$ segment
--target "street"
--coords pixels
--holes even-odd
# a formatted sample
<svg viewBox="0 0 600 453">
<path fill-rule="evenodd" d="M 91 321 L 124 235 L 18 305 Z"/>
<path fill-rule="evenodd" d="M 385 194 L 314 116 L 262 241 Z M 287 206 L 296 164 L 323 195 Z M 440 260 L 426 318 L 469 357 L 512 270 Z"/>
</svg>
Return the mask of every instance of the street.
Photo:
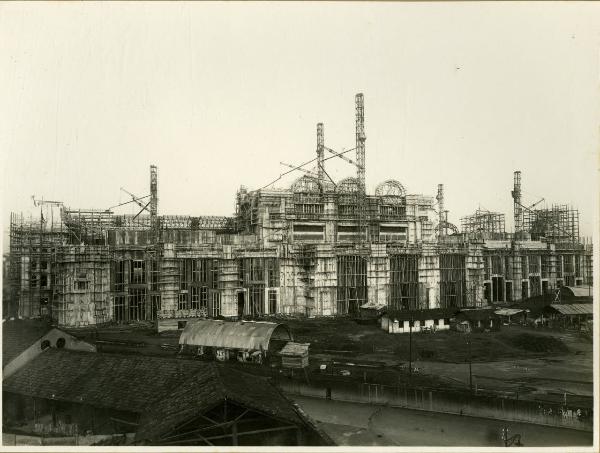
<svg viewBox="0 0 600 453">
<path fill-rule="evenodd" d="M 521 443 L 528 447 L 571 446 L 592 446 L 593 433 L 561 428 L 439 413 L 419 411 L 366 404 L 342 402 L 293 395 L 289 395 L 339 445 L 360 446 L 471 446 L 502 447 L 501 428 L 508 427 L 510 437 L 516 434 L 521 434 Z"/>
</svg>

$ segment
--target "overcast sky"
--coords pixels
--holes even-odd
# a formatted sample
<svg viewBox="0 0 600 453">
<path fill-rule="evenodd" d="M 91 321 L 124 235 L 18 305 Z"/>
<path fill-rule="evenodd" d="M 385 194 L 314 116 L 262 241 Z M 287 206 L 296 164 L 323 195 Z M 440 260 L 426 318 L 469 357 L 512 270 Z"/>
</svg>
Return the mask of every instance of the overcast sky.
<svg viewBox="0 0 600 453">
<path fill-rule="evenodd" d="M 159 214 L 232 215 L 238 187 L 260 188 L 288 169 L 279 162 L 300 163 L 315 157 L 317 122 L 324 122 L 326 146 L 338 150 L 354 147 L 354 94 L 364 92 L 365 107 L 367 191 L 387 178 L 398 179 L 410 192 L 435 196 L 438 182 L 445 184 L 449 220 L 455 224 L 478 207 L 506 213 L 508 230 L 513 226 L 511 192 L 514 170 L 522 170 L 524 202 L 572 203 L 581 210 L 581 234 L 592 235 L 597 202 L 600 3 L 449 3 L 214 4 L 194 3 L 30 3 L 0 3 L 0 146 L 3 163 L 3 218 L 5 231 L 10 211 L 30 211 L 32 195 L 60 201 L 74 208 L 107 208 L 127 199 L 120 186 L 138 195 L 149 194 L 149 164 L 159 166 Z M 336 179 L 355 174 L 353 166 L 329 159 L 327 169 Z M 285 176 L 277 185 L 285 188 L 300 174 Z"/>
</svg>

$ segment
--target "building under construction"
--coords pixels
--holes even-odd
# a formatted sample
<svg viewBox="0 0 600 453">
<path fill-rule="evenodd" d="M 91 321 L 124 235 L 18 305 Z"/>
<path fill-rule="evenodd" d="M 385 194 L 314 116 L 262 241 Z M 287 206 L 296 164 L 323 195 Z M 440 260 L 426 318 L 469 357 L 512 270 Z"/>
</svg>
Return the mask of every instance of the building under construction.
<svg viewBox="0 0 600 453">
<path fill-rule="evenodd" d="M 506 233 L 504 215 L 480 209 L 461 220 L 461 229 L 448 222 L 443 186 L 438 184 L 436 197 L 409 193 L 398 180 L 383 181 L 372 194 L 365 190 L 365 136 L 363 95 L 356 95 L 355 148 L 340 153 L 325 146 L 323 124 L 317 124 L 316 158 L 301 166 L 293 166 L 289 172 L 304 172 L 289 188 L 277 189 L 271 185 L 255 190 L 240 188 L 236 195 L 236 213 L 230 217 L 161 216 L 158 212 L 158 168 L 150 166 L 150 194 L 144 197 L 130 196 L 141 207 L 138 215 L 118 215 L 112 210 L 69 209 L 62 202 L 33 200 L 41 208 L 38 220 L 11 215 L 8 272 L 9 317 L 49 317 L 60 326 L 81 326 L 115 322 L 157 321 L 158 329 L 181 328 L 187 319 L 223 317 L 257 319 L 272 315 L 291 314 L 313 316 L 358 315 L 360 306 L 389 307 L 395 310 L 478 307 L 496 303 L 507 303 L 553 291 L 559 286 L 592 285 L 592 246 L 579 237 L 578 212 L 569 206 L 527 207 L 521 199 L 521 173 L 515 171 L 513 189 L 515 232 Z M 335 182 L 326 171 L 326 160 L 344 159 L 357 175 Z"/>
</svg>

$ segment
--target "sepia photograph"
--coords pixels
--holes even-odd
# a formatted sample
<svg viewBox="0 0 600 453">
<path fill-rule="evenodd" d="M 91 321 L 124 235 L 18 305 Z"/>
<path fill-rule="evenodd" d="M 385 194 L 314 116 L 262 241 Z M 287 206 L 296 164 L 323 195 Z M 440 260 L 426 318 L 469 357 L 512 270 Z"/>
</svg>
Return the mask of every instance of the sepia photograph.
<svg viewBox="0 0 600 453">
<path fill-rule="evenodd" d="M 280 451 L 298 446 L 304 451 L 499 451 L 503 449 L 592 453 L 598 450 L 598 279 L 600 124 L 600 2 L 150 2 L 0 2 L 0 113 L 2 289 L 2 451 L 141 451 L 159 446 L 161 451 Z"/>
</svg>

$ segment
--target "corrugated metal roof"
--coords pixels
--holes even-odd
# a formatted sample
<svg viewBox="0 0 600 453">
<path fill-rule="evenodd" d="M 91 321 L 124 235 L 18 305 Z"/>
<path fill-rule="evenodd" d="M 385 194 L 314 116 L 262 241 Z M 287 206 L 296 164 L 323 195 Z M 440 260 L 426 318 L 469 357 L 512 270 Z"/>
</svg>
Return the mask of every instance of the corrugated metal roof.
<svg viewBox="0 0 600 453">
<path fill-rule="evenodd" d="M 560 313 L 566 315 L 586 315 L 593 314 L 593 304 L 551 304 L 551 307 Z"/>
<path fill-rule="evenodd" d="M 571 292 L 574 297 L 592 297 L 593 295 L 593 289 L 589 286 L 563 286 L 562 289 L 564 291 Z"/>
<path fill-rule="evenodd" d="M 293 340 L 291 333 L 286 325 L 268 322 L 234 322 L 218 320 L 200 320 L 192 322 L 188 322 L 181 335 L 179 341 L 179 345 L 203 346 L 234 349 L 257 350 L 268 351 L 271 338 L 289 341 Z"/>
</svg>

